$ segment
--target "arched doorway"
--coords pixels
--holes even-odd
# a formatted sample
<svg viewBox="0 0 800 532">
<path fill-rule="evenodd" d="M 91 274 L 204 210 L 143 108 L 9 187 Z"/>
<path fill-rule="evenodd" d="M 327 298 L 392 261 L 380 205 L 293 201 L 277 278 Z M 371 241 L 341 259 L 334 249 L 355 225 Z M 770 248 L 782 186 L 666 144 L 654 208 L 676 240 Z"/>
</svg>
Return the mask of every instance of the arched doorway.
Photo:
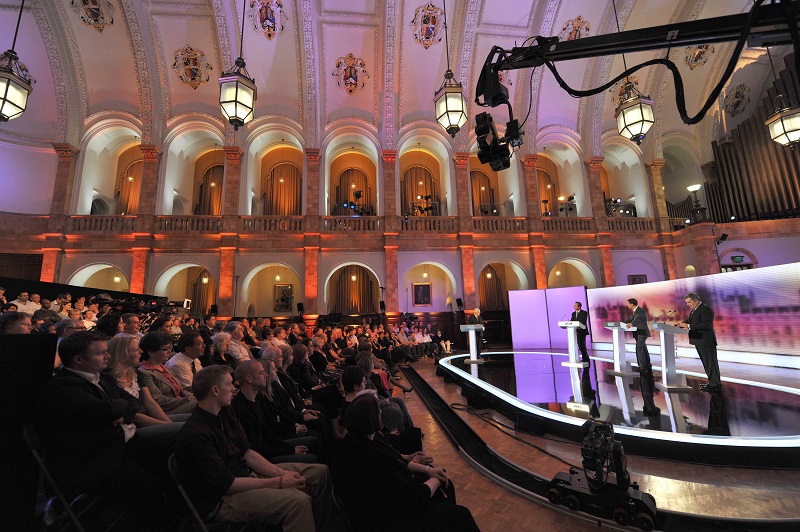
<svg viewBox="0 0 800 532">
<path fill-rule="evenodd" d="M 405 312 L 434 312 L 453 311 L 457 296 L 455 277 L 450 269 L 443 264 L 433 261 L 426 261 L 415 265 L 406 272 L 403 279 L 403 286 L 404 290 L 401 294 L 400 307 Z"/>
<path fill-rule="evenodd" d="M 380 284 L 373 272 L 361 265 L 355 264 L 347 264 L 332 273 L 328 281 L 327 290 L 328 312 L 334 314 L 356 315 L 361 314 L 373 314 L 378 313 L 380 293 Z"/>
<path fill-rule="evenodd" d="M 555 264 L 548 275 L 548 287 L 552 288 L 572 286 L 585 286 L 588 288 L 596 288 L 598 285 L 596 277 L 591 268 L 583 261 L 576 259 L 565 259 Z"/>
<path fill-rule="evenodd" d="M 509 290 L 522 290 L 530 288 L 527 275 L 519 265 L 509 261 L 494 261 L 485 265 L 480 272 L 477 280 L 478 296 L 478 305 L 482 311 L 489 311 L 500 310 L 505 311 L 509 310 L 508 295 Z"/>
<path fill-rule="evenodd" d="M 67 283 L 72 285 L 107 290 L 127 292 L 130 288 L 128 279 L 121 271 L 118 267 L 110 264 L 90 264 L 76 271 L 69 279 Z"/>
<path fill-rule="evenodd" d="M 191 314 L 202 315 L 210 313 L 212 305 L 216 305 L 217 283 L 215 279 L 207 269 L 197 264 L 185 263 L 172 266 L 163 272 L 159 277 L 154 286 L 154 295 L 167 297 L 170 301 L 181 301 L 185 299 L 191 299 Z"/>
<path fill-rule="evenodd" d="M 284 264 L 276 263 L 268 263 L 256 266 L 243 277 L 237 312 L 241 309 L 248 316 L 291 316 L 296 314 L 296 304 L 303 301 L 303 284 L 297 272 L 292 268 Z"/>
</svg>

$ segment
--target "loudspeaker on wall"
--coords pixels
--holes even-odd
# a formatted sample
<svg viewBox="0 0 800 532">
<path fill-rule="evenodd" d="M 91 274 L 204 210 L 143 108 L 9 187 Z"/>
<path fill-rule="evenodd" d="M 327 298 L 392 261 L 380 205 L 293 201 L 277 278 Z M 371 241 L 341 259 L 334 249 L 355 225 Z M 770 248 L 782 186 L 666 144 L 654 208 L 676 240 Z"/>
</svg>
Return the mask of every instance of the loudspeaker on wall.
<svg viewBox="0 0 800 532">
<path fill-rule="evenodd" d="M 304 303 L 302 302 L 298 302 L 297 305 L 297 310 L 299 314 L 302 314 L 304 311 Z"/>
</svg>

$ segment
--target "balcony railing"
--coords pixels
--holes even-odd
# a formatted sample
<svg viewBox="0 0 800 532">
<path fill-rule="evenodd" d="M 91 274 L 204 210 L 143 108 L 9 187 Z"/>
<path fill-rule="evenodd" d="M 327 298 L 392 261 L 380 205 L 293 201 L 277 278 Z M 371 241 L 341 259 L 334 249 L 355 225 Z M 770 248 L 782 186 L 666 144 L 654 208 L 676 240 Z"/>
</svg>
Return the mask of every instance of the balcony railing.
<svg viewBox="0 0 800 532">
<path fill-rule="evenodd" d="M 449 233 L 454 233 L 458 231 L 457 223 L 457 219 L 453 217 L 423 216 L 408 216 L 403 218 L 401 225 L 401 230 L 406 231 L 441 232 Z"/>
<path fill-rule="evenodd" d="M 472 217 L 473 230 L 477 232 L 527 232 L 527 226 L 526 219 L 522 217 L 506 217 L 487 216 L 483 217 Z"/>
<path fill-rule="evenodd" d="M 102 216 L 90 215 L 88 216 L 71 216 L 68 225 L 72 233 L 91 233 L 95 232 L 114 233 L 134 232 L 136 216 Z"/>
<path fill-rule="evenodd" d="M 155 232 L 219 232 L 221 228 L 221 222 L 222 218 L 219 216 L 207 216 L 200 215 L 196 216 L 161 216 L 157 217 Z"/>
<path fill-rule="evenodd" d="M 327 233 L 350 232 L 373 232 L 382 231 L 383 223 L 381 217 L 373 216 L 324 216 L 322 219 L 322 230 Z"/>
<path fill-rule="evenodd" d="M 593 218 L 553 217 L 542 217 L 544 231 L 580 233 L 583 232 L 595 232 L 595 227 Z"/>
<path fill-rule="evenodd" d="M 272 231 L 289 232 L 304 232 L 304 216 L 249 216 L 242 219 L 242 231 L 248 233 L 268 232 Z"/>
<path fill-rule="evenodd" d="M 619 232 L 655 232 L 655 221 L 651 218 L 633 218 L 621 217 L 619 218 L 608 218 L 608 226 L 609 230 Z"/>
</svg>

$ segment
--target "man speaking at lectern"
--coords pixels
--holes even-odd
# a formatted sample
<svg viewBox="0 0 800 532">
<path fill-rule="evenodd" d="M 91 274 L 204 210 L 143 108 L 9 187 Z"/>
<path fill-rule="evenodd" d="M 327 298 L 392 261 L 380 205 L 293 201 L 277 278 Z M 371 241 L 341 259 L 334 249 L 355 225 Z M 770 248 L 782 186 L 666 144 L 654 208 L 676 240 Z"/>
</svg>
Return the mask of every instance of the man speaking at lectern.
<svg viewBox="0 0 800 532">
<path fill-rule="evenodd" d="M 576 330 L 577 336 L 577 342 L 579 350 L 580 350 L 583 362 L 590 362 L 590 361 L 586 346 L 586 341 L 588 334 L 588 329 L 579 329 Z M 574 302 L 574 311 L 571 317 L 571 321 L 576 321 L 581 323 L 584 327 L 588 327 L 588 312 L 582 309 L 582 304 L 579 302 Z"/>
<path fill-rule="evenodd" d="M 474 314 L 468 317 L 467 324 L 478 324 L 483 325 L 483 318 L 481 317 L 481 313 L 480 308 L 476 307 L 472 313 Z M 476 344 L 477 354 L 479 355 L 481 351 L 482 344 L 483 338 L 483 331 L 476 331 Z"/>
<path fill-rule="evenodd" d="M 721 391 L 720 373 L 717 356 L 717 342 L 713 326 L 714 314 L 713 310 L 701 301 L 697 293 L 691 292 L 685 296 L 684 300 L 691 311 L 689 317 L 678 326 L 689 330 L 689 343 L 695 346 L 707 374 L 709 380 L 708 384 L 701 386 L 701 390 L 712 393 Z"/>
<path fill-rule="evenodd" d="M 636 354 L 640 373 L 652 372 L 652 367 L 649 354 L 646 345 L 646 340 L 650 335 L 650 331 L 647 322 L 647 318 L 645 310 L 638 306 L 638 301 L 634 297 L 627 300 L 629 309 L 632 311 L 632 317 L 622 322 L 627 324 L 627 329 L 636 328 L 632 333 L 636 342 Z"/>
</svg>

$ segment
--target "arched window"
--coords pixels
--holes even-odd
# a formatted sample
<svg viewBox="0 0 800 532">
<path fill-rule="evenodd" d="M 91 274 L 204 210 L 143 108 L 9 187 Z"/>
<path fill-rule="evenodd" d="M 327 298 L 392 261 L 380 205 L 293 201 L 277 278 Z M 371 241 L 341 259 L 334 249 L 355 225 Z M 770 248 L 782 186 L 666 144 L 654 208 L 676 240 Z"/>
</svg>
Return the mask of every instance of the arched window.
<svg viewBox="0 0 800 532">
<path fill-rule="evenodd" d="M 262 185 L 262 201 L 265 215 L 301 215 L 302 190 L 302 170 L 294 164 L 287 162 L 282 162 L 274 166 L 268 175 L 264 179 Z"/>
<path fill-rule="evenodd" d="M 502 205 L 495 204 L 495 192 L 488 175 L 480 170 L 472 170 L 470 175 L 472 198 L 472 207 L 474 216 L 499 216 Z"/>
<path fill-rule="evenodd" d="M 542 204 L 541 208 L 543 217 L 549 215 L 548 212 L 557 213 L 559 205 L 557 200 L 558 196 L 558 185 L 557 180 L 553 178 L 549 172 L 538 168 L 537 173 L 540 200 Z"/>
<path fill-rule="evenodd" d="M 378 291 L 377 282 L 368 270 L 362 266 L 356 265 L 349 265 L 342 268 L 333 276 L 330 290 L 331 312 L 345 314 L 371 314 L 377 312 L 376 303 Z"/>
<path fill-rule="evenodd" d="M 191 287 L 190 298 L 192 302 L 192 312 L 204 315 L 210 311 L 211 305 L 215 304 L 216 285 L 213 278 L 208 271 L 204 268 L 195 273 L 195 272 L 198 268 L 191 268 L 189 274 L 196 273 L 193 277 L 190 277 Z"/>
<path fill-rule="evenodd" d="M 499 264 L 488 264 L 481 272 L 478 282 L 478 305 L 483 311 L 498 310 L 508 310 L 509 306 L 508 299 L 508 290 L 505 265 Z"/>
<path fill-rule="evenodd" d="M 338 183 L 335 190 L 335 200 L 332 211 L 332 215 L 375 215 L 374 200 L 372 187 L 369 183 L 368 176 L 361 170 L 357 168 L 347 168 L 339 177 Z"/>
<path fill-rule="evenodd" d="M 422 166 L 412 166 L 405 171 L 401 182 L 401 207 L 403 215 L 407 213 L 414 216 L 441 216 L 441 199 L 439 195 L 436 181 L 429 170 Z"/>
<path fill-rule="evenodd" d="M 132 162 L 119 177 L 117 181 L 115 194 L 116 204 L 115 214 L 120 215 L 135 215 L 138 211 L 138 207 L 142 176 L 143 160 Z"/>
<path fill-rule="evenodd" d="M 198 200 L 195 206 L 194 215 L 208 215 L 217 216 L 221 214 L 222 206 L 224 165 L 214 165 L 206 170 L 200 182 L 197 196 Z"/>
</svg>

